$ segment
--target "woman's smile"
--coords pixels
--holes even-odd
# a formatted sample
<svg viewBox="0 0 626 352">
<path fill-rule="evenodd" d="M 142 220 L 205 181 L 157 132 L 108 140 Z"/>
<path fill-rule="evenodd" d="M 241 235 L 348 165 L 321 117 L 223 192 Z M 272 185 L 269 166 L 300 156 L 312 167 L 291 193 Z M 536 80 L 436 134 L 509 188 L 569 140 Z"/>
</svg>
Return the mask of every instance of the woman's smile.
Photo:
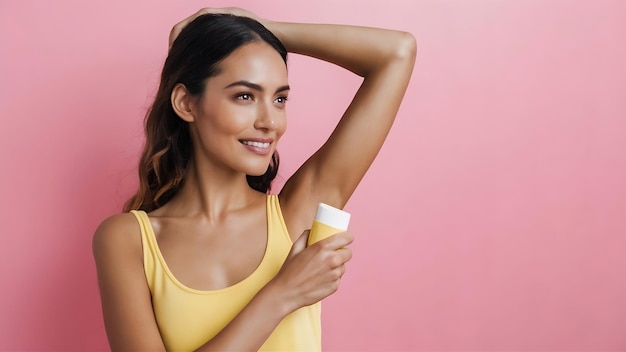
<svg viewBox="0 0 626 352">
<path fill-rule="evenodd" d="M 274 141 L 270 139 L 249 139 L 247 140 L 240 140 L 240 143 L 248 150 L 261 155 L 268 155 L 271 151 L 270 147 Z"/>
</svg>

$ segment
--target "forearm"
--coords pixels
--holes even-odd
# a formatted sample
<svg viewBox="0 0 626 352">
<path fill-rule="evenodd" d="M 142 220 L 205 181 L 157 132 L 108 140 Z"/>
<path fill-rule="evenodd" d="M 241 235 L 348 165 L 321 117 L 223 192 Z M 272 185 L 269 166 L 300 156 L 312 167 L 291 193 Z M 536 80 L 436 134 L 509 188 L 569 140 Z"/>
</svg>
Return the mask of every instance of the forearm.
<svg viewBox="0 0 626 352">
<path fill-rule="evenodd" d="M 274 22 L 268 21 L 263 23 L 280 39 L 290 52 L 311 56 L 339 65 L 365 78 L 377 70 L 381 70 L 391 62 L 399 61 L 411 62 L 405 66 L 411 65 L 415 54 L 415 41 L 412 35 L 406 32 L 384 29 L 342 25 L 320 24 L 307 24 L 283 22 Z"/>
<path fill-rule="evenodd" d="M 212 351 L 257 351 L 263 344 L 283 318 L 290 313 L 293 309 L 280 300 L 271 287 L 265 286 L 253 299 L 232 321 L 213 338 L 208 342 L 195 351 L 199 352 Z"/>
<path fill-rule="evenodd" d="M 300 189 L 306 195 L 311 195 L 309 205 L 310 209 L 314 208 L 317 202 L 323 202 L 340 206 L 345 205 L 376 156 L 382 145 L 391 127 L 407 88 L 412 72 L 417 51 L 415 39 L 410 33 L 384 29 L 339 25 L 286 23 L 282 22 L 263 23 L 281 40 L 289 51 L 321 59 L 341 66 L 363 77 L 362 83 L 334 131 L 327 141 L 299 170 L 286 184 L 282 191 L 295 193 Z M 316 192 L 309 192 L 312 188 Z"/>
</svg>

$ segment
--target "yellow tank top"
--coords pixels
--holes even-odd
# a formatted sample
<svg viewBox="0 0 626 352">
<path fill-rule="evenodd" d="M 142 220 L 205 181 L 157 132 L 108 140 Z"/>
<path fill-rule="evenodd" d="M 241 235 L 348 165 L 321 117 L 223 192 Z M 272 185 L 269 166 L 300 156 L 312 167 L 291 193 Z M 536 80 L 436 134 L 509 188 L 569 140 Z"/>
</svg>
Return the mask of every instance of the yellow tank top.
<svg viewBox="0 0 626 352">
<path fill-rule="evenodd" d="M 151 293 L 154 313 L 163 341 L 168 351 L 193 351 L 211 339 L 220 331 L 242 310 L 261 288 L 277 274 L 288 254 L 292 244 L 282 214 L 277 195 L 268 195 L 267 200 L 267 245 L 263 259 L 255 271 L 245 279 L 227 288 L 208 291 L 192 289 L 179 282 L 170 271 L 159 249 L 152 226 L 146 213 L 142 211 L 132 211 L 140 224 L 143 250 L 144 269 Z M 260 351 L 321 351 L 321 307 L 319 303 L 301 308 L 284 318 L 263 345 Z"/>
</svg>

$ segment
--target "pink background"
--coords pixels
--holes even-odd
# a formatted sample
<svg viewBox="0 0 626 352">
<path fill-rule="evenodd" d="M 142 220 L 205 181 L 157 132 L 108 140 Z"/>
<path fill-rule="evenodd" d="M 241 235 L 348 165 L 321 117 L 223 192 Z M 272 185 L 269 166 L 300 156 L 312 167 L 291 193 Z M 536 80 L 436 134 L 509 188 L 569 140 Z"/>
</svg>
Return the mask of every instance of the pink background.
<svg viewBox="0 0 626 352">
<path fill-rule="evenodd" d="M 418 39 L 420 53 L 410 87 L 387 143 L 347 207 L 353 214 L 354 256 L 339 292 L 324 303 L 324 345 L 328 351 L 439 350 L 626 350 L 626 0 L 462 0 L 242 1 L 236 3 L 273 19 L 332 22 L 389 27 L 411 31 Z M 3 164 L 0 183 L 0 350 L 93 351 L 107 349 L 90 246 L 92 233 L 100 221 L 119 210 L 135 186 L 137 156 L 142 143 L 142 118 L 154 95 L 171 25 L 202 6 L 236 5 L 225 1 L 15 1 L 0 1 L 0 157 Z M 329 65 L 293 55 L 290 62 L 290 129 L 281 144 L 282 182 L 324 140 L 359 82 L 355 77 Z"/>
</svg>

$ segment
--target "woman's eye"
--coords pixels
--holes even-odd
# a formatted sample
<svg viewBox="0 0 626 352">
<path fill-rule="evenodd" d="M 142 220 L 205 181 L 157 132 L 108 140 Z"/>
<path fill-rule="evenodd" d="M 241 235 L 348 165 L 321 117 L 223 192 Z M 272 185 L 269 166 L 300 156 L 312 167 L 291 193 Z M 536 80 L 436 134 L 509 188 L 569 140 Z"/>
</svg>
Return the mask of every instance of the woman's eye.
<svg viewBox="0 0 626 352">
<path fill-rule="evenodd" d="M 243 93 L 243 94 L 238 95 L 236 98 L 240 100 L 252 100 L 252 95 L 247 93 Z"/>
<path fill-rule="evenodd" d="M 285 96 L 280 96 L 282 97 L 277 97 L 275 100 L 275 102 L 281 104 L 285 104 L 287 102 L 288 98 Z"/>
</svg>

